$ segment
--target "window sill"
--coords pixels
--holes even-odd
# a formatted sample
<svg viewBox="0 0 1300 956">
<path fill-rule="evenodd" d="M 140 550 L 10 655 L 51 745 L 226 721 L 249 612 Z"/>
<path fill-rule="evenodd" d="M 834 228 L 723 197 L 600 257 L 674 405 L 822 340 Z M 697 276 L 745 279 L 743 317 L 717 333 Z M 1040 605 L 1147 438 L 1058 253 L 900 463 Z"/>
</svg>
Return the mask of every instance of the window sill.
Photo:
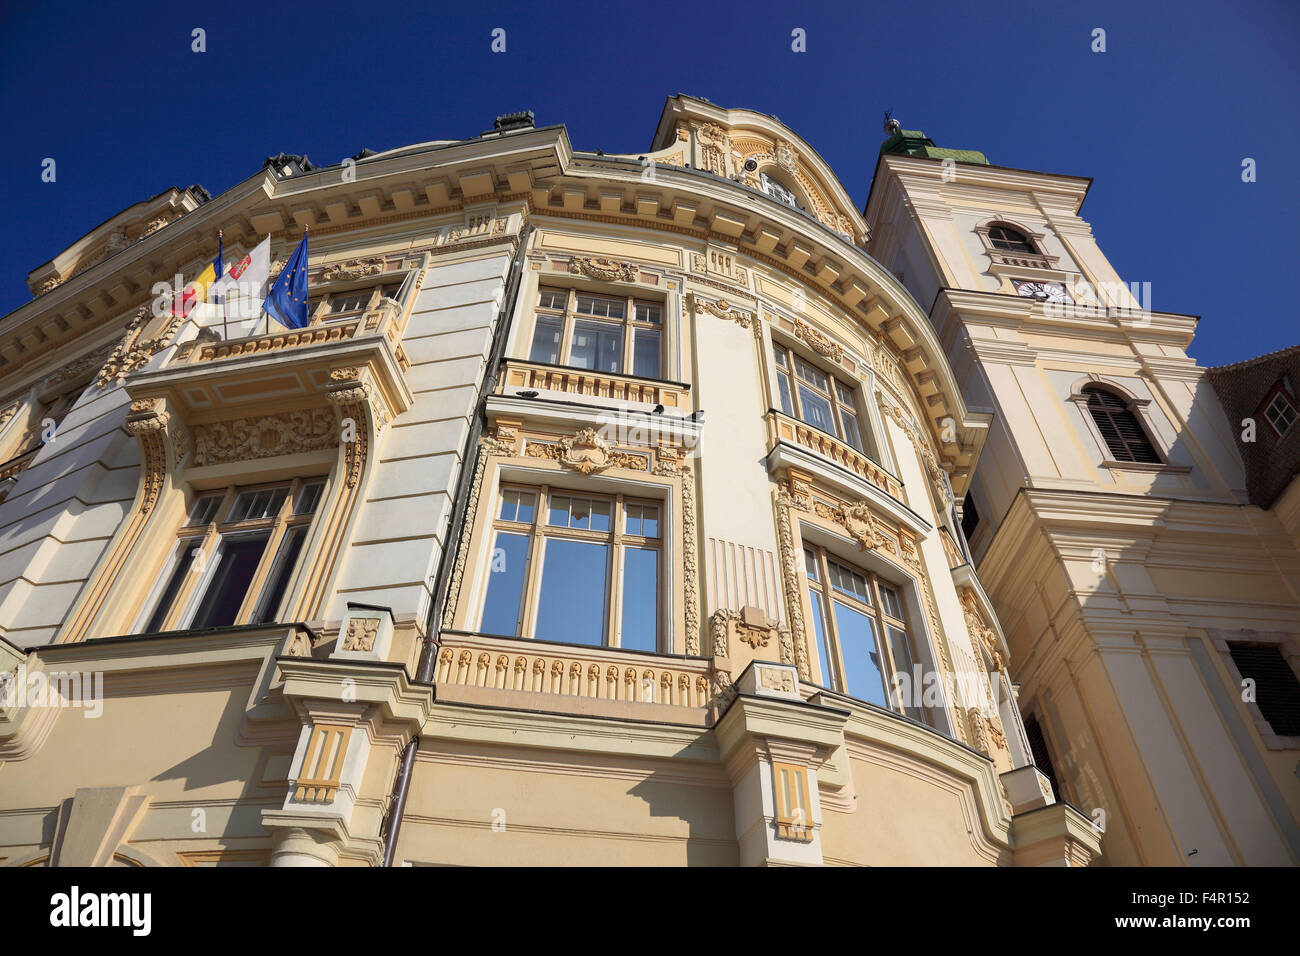
<svg viewBox="0 0 1300 956">
<path fill-rule="evenodd" d="M 556 392 L 663 406 L 667 409 L 688 411 L 690 384 L 681 382 L 590 370 L 518 359 L 505 359 L 496 392 L 500 396 L 512 396 L 527 390 Z"/>
<path fill-rule="evenodd" d="M 1129 462 L 1106 459 L 1098 466 L 1115 470 L 1154 474 L 1183 475 L 1190 474 L 1192 470 L 1191 466 L 1176 465 L 1168 463 L 1153 463 Z"/>
</svg>

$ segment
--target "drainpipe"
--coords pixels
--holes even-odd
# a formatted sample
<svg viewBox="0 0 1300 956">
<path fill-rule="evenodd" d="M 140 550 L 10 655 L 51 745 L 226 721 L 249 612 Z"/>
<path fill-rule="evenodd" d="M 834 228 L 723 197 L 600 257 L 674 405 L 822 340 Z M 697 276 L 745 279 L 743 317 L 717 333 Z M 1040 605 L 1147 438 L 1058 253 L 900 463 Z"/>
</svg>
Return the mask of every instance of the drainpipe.
<svg viewBox="0 0 1300 956">
<path fill-rule="evenodd" d="M 477 464 L 478 444 L 486 419 L 486 404 L 495 384 L 521 282 L 528 241 L 533 227 L 526 221 L 521 230 L 515 255 L 506 283 L 506 291 L 498 314 L 493 344 L 481 391 L 466 441 L 462 467 L 457 479 L 456 492 L 426 621 L 426 634 L 415 678 L 416 683 L 432 684 L 438 647 L 437 634 L 444 606 L 455 551 L 458 546 L 466 516 L 472 474 Z M 420 738 L 414 734 L 403 752 L 389 803 L 390 807 L 385 827 L 383 867 L 391 867 L 406 801 L 414 759 Z"/>
</svg>

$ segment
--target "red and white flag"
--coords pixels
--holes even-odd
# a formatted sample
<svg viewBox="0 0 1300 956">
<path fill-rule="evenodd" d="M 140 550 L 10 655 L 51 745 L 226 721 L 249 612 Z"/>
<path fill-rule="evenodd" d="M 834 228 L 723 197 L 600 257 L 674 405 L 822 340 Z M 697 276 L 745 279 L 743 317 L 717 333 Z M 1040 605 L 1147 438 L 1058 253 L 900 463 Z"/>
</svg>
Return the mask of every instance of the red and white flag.
<svg viewBox="0 0 1300 956">
<path fill-rule="evenodd" d="M 210 302 L 216 297 L 223 303 L 226 316 L 231 319 L 250 319 L 258 317 L 267 294 L 271 262 L 270 251 L 270 237 L 269 235 L 240 261 L 228 269 L 223 276 L 207 289 Z"/>
</svg>

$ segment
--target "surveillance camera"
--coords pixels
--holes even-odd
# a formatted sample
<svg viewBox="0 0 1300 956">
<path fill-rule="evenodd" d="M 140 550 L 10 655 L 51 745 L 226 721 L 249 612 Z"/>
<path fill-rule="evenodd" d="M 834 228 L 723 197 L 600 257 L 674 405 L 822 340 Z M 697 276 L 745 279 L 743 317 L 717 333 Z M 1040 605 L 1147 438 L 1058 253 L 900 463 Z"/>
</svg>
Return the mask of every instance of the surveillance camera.
<svg viewBox="0 0 1300 956">
<path fill-rule="evenodd" d="M 746 160 L 743 165 L 744 170 L 748 172 L 753 172 L 757 170 L 758 164 L 756 160 L 751 158 Z"/>
</svg>

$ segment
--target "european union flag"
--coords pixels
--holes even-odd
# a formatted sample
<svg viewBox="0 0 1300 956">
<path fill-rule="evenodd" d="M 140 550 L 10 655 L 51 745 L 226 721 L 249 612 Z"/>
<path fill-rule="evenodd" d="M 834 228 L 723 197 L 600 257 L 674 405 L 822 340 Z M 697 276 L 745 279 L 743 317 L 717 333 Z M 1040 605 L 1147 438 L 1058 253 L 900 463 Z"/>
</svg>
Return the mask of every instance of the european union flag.
<svg viewBox="0 0 1300 956">
<path fill-rule="evenodd" d="M 264 311 L 288 328 L 302 328 L 308 326 L 308 304 L 307 281 L 308 257 L 308 238 L 305 232 L 302 240 L 273 284 L 264 304 Z"/>
</svg>

